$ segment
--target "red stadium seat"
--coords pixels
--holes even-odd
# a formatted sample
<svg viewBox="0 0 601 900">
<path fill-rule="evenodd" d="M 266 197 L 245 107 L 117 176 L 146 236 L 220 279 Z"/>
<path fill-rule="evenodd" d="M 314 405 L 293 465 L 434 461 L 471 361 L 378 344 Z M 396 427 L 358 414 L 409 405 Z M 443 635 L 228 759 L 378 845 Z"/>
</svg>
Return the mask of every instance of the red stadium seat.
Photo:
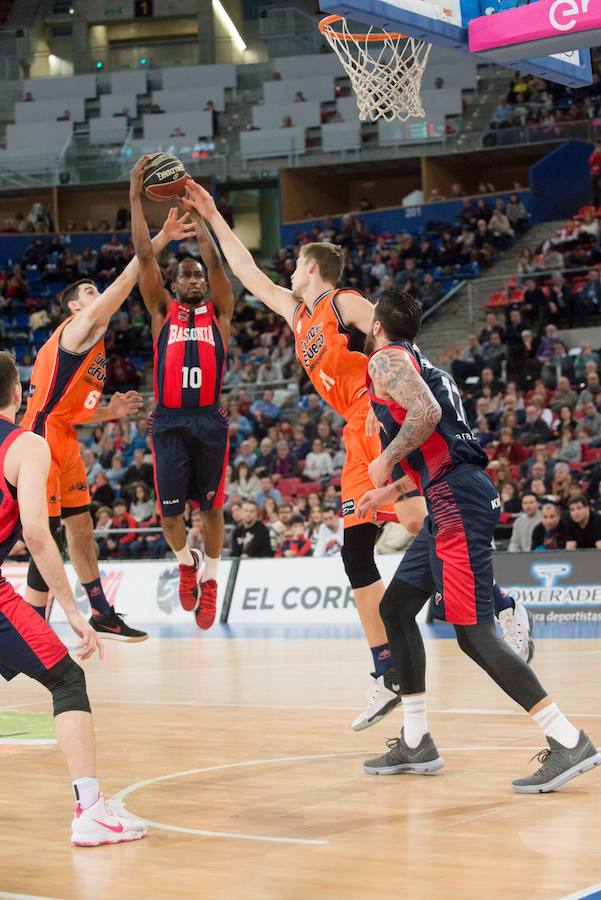
<svg viewBox="0 0 601 900">
<path fill-rule="evenodd" d="M 277 487 L 284 497 L 290 498 L 292 496 L 298 493 L 302 483 L 300 478 L 294 477 L 289 478 L 283 478 L 278 482 Z"/>
</svg>

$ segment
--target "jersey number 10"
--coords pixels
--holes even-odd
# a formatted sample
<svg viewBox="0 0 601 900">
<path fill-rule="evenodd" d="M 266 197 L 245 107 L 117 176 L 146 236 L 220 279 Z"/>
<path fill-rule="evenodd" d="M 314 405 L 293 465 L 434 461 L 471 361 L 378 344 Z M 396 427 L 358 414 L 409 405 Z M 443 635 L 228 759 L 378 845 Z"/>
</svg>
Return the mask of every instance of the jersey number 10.
<svg viewBox="0 0 601 900">
<path fill-rule="evenodd" d="M 197 389 L 201 387 L 202 381 L 202 370 L 198 367 L 188 367 L 186 366 L 182 368 L 182 386 L 184 389 L 188 388 Z"/>
</svg>

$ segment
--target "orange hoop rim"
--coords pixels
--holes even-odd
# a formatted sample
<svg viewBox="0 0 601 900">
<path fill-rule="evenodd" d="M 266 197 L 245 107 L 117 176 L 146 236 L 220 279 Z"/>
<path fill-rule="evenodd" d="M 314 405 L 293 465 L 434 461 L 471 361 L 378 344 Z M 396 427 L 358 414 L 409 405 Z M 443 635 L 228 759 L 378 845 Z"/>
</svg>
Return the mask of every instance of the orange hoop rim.
<svg viewBox="0 0 601 900">
<path fill-rule="evenodd" d="M 358 34 L 338 32 L 330 28 L 333 23 L 339 21 L 343 21 L 343 17 L 339 15 L 330 15 L 322 19 L 318 24 L 318 28 L 321 34 L 325 36 L 330 36 L 348 43 L 350 40 L 372 42 L 380 42 L 388 38 L 396 40 L 408 37 L 404 34 L 393 32 L 385 32 L 377 34 L 370 33 Z"/>
</svg>

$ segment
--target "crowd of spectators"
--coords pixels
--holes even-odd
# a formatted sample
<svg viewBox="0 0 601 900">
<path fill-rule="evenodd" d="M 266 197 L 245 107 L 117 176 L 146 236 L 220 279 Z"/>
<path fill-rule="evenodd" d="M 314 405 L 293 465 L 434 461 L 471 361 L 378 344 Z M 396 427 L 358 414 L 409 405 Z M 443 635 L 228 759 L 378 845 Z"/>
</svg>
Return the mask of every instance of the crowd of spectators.
<svg viewBox="0 0 601 900">
<path fill-rule="evenodd" d="M 502 505 L 500 537 L 509 540 L 509 550 L 601 548 L 601 349 L 582 339 L 569 351 L 556 325 L 550 322 L 538 329 L 539 316 L 525 322 L 521 309 L 509 309 L 504 323 L 495 312 L 487 312 L 480 335 L 469 335 L 466 351 L 452 363 L 452 371 L 461 387 L 466 415 L 476 437 L 489 456 L 489 472 L 497 483 Z"/>
<path fill-rule="evenodd" d="M 592 85 L 576 89 L 544 80 L 535 76 L 518 73 L 513 77 L 507 94 L 500 99 L 490 123 L 491 132 L 484 141 L 491 146 L 497 142 L 494 137 L 509 129 L 528 129 L 534 139 L 540 139 L 566 136 L 571 125 L 595 122 L 601 117 L 601 71 L 598 62 L 594 68 Z"/>
</svg>

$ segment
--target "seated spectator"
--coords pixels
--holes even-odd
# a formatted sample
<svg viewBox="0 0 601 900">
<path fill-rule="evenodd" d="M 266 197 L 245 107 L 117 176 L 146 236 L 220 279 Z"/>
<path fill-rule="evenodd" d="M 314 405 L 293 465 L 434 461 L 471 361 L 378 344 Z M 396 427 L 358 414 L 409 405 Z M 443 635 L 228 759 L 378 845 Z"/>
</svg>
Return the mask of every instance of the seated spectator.
<svg viewBox="0 0 601 900">
<path fill-rule="evenodd" d="M 323 511 L 321 506 L 315 506 L 310 510 L 307 531 L 307 535 L 311 543 L 312 551 L 312 555 L 315 555 L 315 548 L 317 544 L 319 531 L 323 521 Z"/>
<path fill-rule="evenodd" d="M 560 550 L 566 548 L 566 527 L 561 517 L 561 509 L 556 503 L 550 502 L 545 502 L 542 508 L 541 521 L 534 529 L 532 533 L 531 544 L 531 550 L 536 551 Z"/>
<path fill-rule="evenodd" d="M 552 273 L 548 297 L 546 297 L 543 315 L 545 321 L 555 323 L 566 322 L 569 328 L 573 327 L 573 322 L 576 317 L 583 326 L 582 309 L 578 295 L 574 295 L 562 274 L 558 273 Z"/>
<path fill-rule="evenodd" d="M 259 479 L 252 471 L 247 463 L 243 459 L 235 466 L 234 479 L 230 485 L 231 493 L 244 499 L 254 499 L 260 488 L 260 483 Z"/>
<path fill-rule="evenodd" d="M 297 459 L 290 451 L 289 446 L 286 440 L 279 440 L 276 445 L 276 457 L 275 464 L 273 468 L 273 474 L 274 478 L 286 478 L 297 477 L 299 469 Z"/>
<path fill-rule="evenodd" d="M 29 385 L 33 368 L 33 359 L 30 353 L 25 353 L 20 364 L 17 367 L 22 388 L 25 396 L 29 388 Z"/>
<path fill-rule="evenodd" d="M 583 342 L 579 352 L 574 361 L 574 376 L 577 381 L 584 381 L 586 377 L 586 364 L 592 360 L 598 368 L 601 364 L 601 358 L 597 352 L 593 351 L 592 346 L 589 342 Z"/>
<path fill-rule="evenodd" d="M 484 366 L 491 369 L 496 379 L 502 378 L 503 370 L 503 365 L 507 359 L 507 353 L 506 348 L 502 342 L 500 333 L 497 330 L 490 333 L 490 339 L 488 345 L 483 348 L 482 353 L 482 360 Z"/>
<path fill-rule="evenodd" d="M 282 493 L 274 487 L 271 477 L 265 475 L 260 478 L 260 489 L 257 493 L 255 499 L 259 508 L 263 508 L 268 498 L 270 498 L 279 506 L 282 501 Z"/>
<path fill-rule="evenodd" d="M 600 314 L 601 310 L 601 281 L 599 269 L 593 268 L 587 274 L 586 280 L 580 292 L 579 297 L 582 309 L 585 315 L 590 316 L 596 316 Z"/>
<path fill-rule="evenodd" d="M 257 384 L 281 382 L 283 379 L 283 373 L 280 365 L 274 362 L 271 357 L 268 357 L 264 363 L 259 366 L 257 374 Z"/>
<path fill-rule="evenodd" d="M 335 556 L 340 554 L 344 540 L 344 529 L 343 520 L 337 515 L 336 511 L 333 507 L 327 506 L 323 512 L 323 521 L 319 530 L 314 552 L 315 557 Z"/>
<path fill-rule="evenodd" d="M 312 451 L 307 455 L 303 475 L 310 481 L 320 481 L 328 479 L 331 475 L 333 470 L 332 458 L 328 452 L 324 450 L 322 442 L 319 438 L 315 438 L 312 444 Z"/>
<path fill-rule="evenodd" d="M 521 504 L 522 512 L 516 519 L 513 525 L 511 537 L 508 550 L 512 552 L 525 552 L 531 550 L 532 539 L 532 535 L 536 527 L 541 521 L 541 516 L 539 499 L 534 493 L 526 492 L 521 499 Z"/>
<path fill-rule="evenodd" d="M 500 432 L 499 443 L 495 449 L 493 458 L 498 460 L 503 458 L 507 460 L 510 465 L 519 465 L 528 455 L 528 451 L 523 447 L 521 443 L 514 439 L 513 433 L 511 428 L 502 428 Z"/>
<path fill-rule="evenodd" d="M 516 515 L 520 514 L 521 506 L 518 487 L 514 482 L 508 482 L 503 485 L 500 496 L 502 513 L 501 523 L 506 521 L 511 523 Z"/>
<path fill-rule="evenodd" d="M 154 483 L 153 466 L 145 461 L 145 452 L 141 449 L 135 449 L 134 454 L 133 461 L 126 471 L 122 481 L 123 488 L 135 482 L 141 482 L 152 488 Z"/>
<path fill-rule="evenodd" d="M 287 115 L 282 118 L 281 126 L 279 127 L 284 128 L 289 128 L 293 127 L 293 125 L 292 118 L 288 115 Z"/>
<path fill-rule="evenodd" d="M 114 533 L 110 532 L 106 539 L 99 541 L 99 558 L 129 558 L 129 545 L 136 541 L 135 531 L 137 524 L 134 518 L 128 513 L 126 500 L 118 499 L 114 506 L 114 513 L 111 523 L 111 529 L 124 530 L 124 533 Z"/>
<path fill-rule="evenodd" d="M 595 403 L 591 399 L 584 404 L 582 410 L 584 415 L 580 420 L 578 424 L 578 433 L 581 438 L 585 435 L 593 440 L 601 437 L 601 412 L 599 412 Z"/>
<path fill-rule="evenodd" d="M 272 557 L 273 553 L 268 528 L 258 520 L 258 507 L 256 502 L 252 500 L 245 500 L 241 509 L 241 522 L 234 530 L 232 537 L 232 557 L 237 558 L 251 558 Z"/>
<path fill-rule="evenodd" d="M 93 483 L 90 488 L 91 497 L 94 504 L 106 506 L 111 506 L 115 499 L 115 492 L 109 482 L 105 471 L 101 469 L 96 475 Z"/>
<path fill-rule="evenodd" d="M 279 406 L 273 402 L 273 390 L 264 390 L 261 398 L 253 402 L 250 408 L 249 413 L 254 420 L 261 425 L 269 425 L 278 420 L 281 414 L 281 410 Z M 253 381 L 256 380 L 253 374 Z"/>
<path fill-rule="evenodd" d="M 494 209 L 488 225 L 488 230 L 490 233 L 494 244 L 504 250 L 508 248 L 515 237 L 515 233 L 512 228 L 506 215 L 498 209 Z"/>
<path fill-rule="evenodd" d="M 529 216 L 523 203 L 517 194 L 514 193 L 510 195 L 509 202 L 506 209 L 506 215 L 509 221 L 511 227 L 517 235 L 524 233 L 527 229 L 529 225 Z"/>
<path fill-rule="evenodd" d="M 254 472 L 258 477 L 271 476 L 275 470 L 276 456 L 276 452 L 273 446 L 273 443 L 269 437 L 266 437 L 261 440 L 259 447 L 260 452 L 257 454 L 254 466 Z"/>
<path fill-rule="evenodd" d="M 578 396 L 575 391 L 571 389 L 569 379 L 563 375 L 557 382 L 557 388 L 553 393 L 549 405 L 552 411 L 558 412 L 563 406 L 567 407 L 571 410 L 575 409 L 578 401 Z"/>
<path fill-rule="evenodd" d="M 156 510 L 156 502 L 152 496 L 148 484 L 140 483 L 135 485 L 134 490 L 133 501 L 130 507 L 130 513 L 138 524 L 151 518 Z"/>
<path fill-rule="evenodd" d="M 498 322 L 496 314 L 492 312 L 487 312 L 485 316 L 485 324 L 479 336 L 479 344 L 484 348 L 490 344 L 491 333 L 496 332 L 500 337 L 501 343 L 504 341 L 505 335 L 504 329 Z"/>
<path fill-rule="evenodd" d="M 585 386 L 581 391 L 578 400 L 578 408 L 584 408 L 590 401 L 596 405 L 597 405 L 601 399 L 601 386 L 599 374 L 595 371 L 590 371 L 586 377 L 586 382 Z"/>
<path fill-rule="evenodd" d="M 189 548 L 198 550 L 204 555 L 204 523 L 202 514 L 200 510 L 194 509 L 191 515 L 191 525 L 188 531 L 186 541 Z"/>
<path fill-rule="evenodd" d="M 429 272 L 425 272 L 423 276 L 423 280 L 418 292 L 419 298 L 422 304 L 424 311 L 426 311 L 434 306 L 439 302 L 443 295 L 443 289 L 441 285 L 434 281 L 433 275 Z"/>
<path fill-rule="evenodd" d="M 542 320 L 543 312 L 545 306 L 546 298 L 542 290 L 538 287 L 535 279 L 531 277 L 526 277 L 524 284 L 524 293 L 523 302 L 521 307 L 524 317 L 532 324 L 537 323 Z"/>
<path fill-rule="evenodd" d="M 585 549 L 601 549 L 601 515 L 591 510 L 587 496 L 582 495 L 571 497 L 569 504 L 569 519 L 566 530 L 566 550 Z"/>
<path fill-rule="evenodd" d="M 106 472 L 108 480 L 115 492 L 119 490 L 123 479 L 125 475 L 125 471 L 123 467 L 123 459 L 120 453 L 115 453 L 111 461 L 111 466 Z"/>
<path fill-rule="evenodd" d="M 549 441 L 551 436 L 550 428 L 542 417 L 541 409 L 536 403 L 531 403 L 526 408 L 525 415 L 526 417 L 523 426 L 518 426 L 517 433 L 522 444 L 526 447 L 543 442 Z"/>
<path fill-rule="evenodd" d="M 477 335 L 471 333 L 468 337 L 468 345 L 464 350 L 459 358 L 452 361 L 451 366 L 451 372 L 455 380 L 459 385 L 463 385 L 468 377 L 478 376 L 483 367 L 482 352 L 482 348 L 479 342 Z"/>
<path fill-rule="evenodd" d="M 312 549 L 311 542 L 305 532 L 305 524 L 302 516 L 293 516 L 291 521 L 290 532 L 290 536 L 285 538 L 282 542 L 276 556 L 286 558 L 298 558 L 312 555 Z"/>
</svg>

